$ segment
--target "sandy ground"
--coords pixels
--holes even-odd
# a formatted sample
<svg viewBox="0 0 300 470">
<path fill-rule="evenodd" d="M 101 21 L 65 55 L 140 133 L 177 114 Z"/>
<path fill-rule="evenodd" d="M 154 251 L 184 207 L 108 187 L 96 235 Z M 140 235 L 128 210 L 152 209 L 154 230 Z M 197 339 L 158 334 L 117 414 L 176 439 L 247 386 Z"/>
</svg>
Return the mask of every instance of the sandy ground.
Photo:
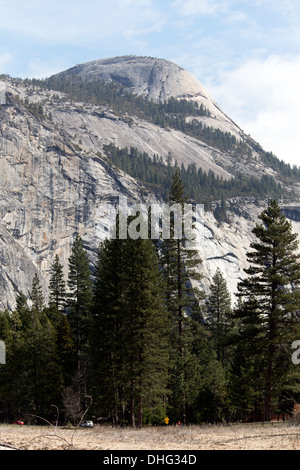
<svg viewBox="0 0 300 470">
<path fill-rule="evenodd" d="M 289 450 L 300 450 L 300 427 L 277 423 L 272 424 L 241 424 L 225 426 L 226 425 L 175 427 L 175 426 L 146 428 L 142 429 L 120 429 L 96 426 L 92 429 L 78 428 L 74 430 L 44 426 L 34 426 L 0 425 L 0 447 L 6 445 L 23 450 L 160 450 Z"/>
</svg>

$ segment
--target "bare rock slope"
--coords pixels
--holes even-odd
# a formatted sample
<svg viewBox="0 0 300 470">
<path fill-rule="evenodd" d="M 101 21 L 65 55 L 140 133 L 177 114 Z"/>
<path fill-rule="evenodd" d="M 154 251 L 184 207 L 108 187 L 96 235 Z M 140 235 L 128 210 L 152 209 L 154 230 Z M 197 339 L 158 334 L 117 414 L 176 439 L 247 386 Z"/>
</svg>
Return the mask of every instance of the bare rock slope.
<svg viewBox="0 0 300 470">
<path fill-rule="evenodd" d="M 218 127 L 222 126 L 223 130 L 227 130 L 236 135 L 240 135 L 241 130 L 219 107 L 214 101 L 207 91 L 191 73 L 174 63 L 164 59 L 148 57 L 134 56 L 124 56 L 120 57 L 96 60 L 78 65 L 57 75 L 66 78 L 73 78 L 80 77 L 80 79 L 88 81 L 100 79 L 106 82 L 114 81 L 126 87 L 131 93 L 143 96 L 150 100 L 156 101 L 160 100 L 165 101 L 171 97 L 189 99 L 197 102 L 210 111 L 212 119 L 209 121 L 209 125 L 213 125 L 216 118 L 218 119 Z"/>
<path fill-rule="evenodd" d="M 210 169 L 225 179 L 231 177 L 231 170 L 238 164 L 230 154 L 211 147 L 179 131 L 159 127 L 132 116 L 130 120 L 121 116 L 116 116 L 111 110 L 85 103 L 77 103 L 60 93 L 37 87 L 19 80 L 5 78 L 7 101 L 0 108 L 0 308 L 14 309 L 16 294 L 21 291 L 28 296 L 34 274 L 38 272 L 46 298 L 50 268 L 55 255 L 59 255 L 67 273 L 69 256 L 76 232 L 81 235 L 93 264 L 99 243 L 107 234 L 106 222 L 100 209 L 103 203 L 117 204 L 119 195 L 127 196 L 129 203 L 141 201 L 156 202 L 155 196 L 143 188 L 142 184 L 121 171 L 111 167 L 105 155 L 104 146 L 112 142 L 119 147 L 132 146 L 151 154 L 156 153 L 165 157 L 170 151 L 179 164 L 195 163 L 206 171 Z M 130 57 L 94 61 L 81 65 L 62 73 L 65 78 L 78 75 L 87 80 L 98 78 L 119 81 L 133 92 L 155 100 L 172 96 L 198 100 L 211 110 L 211 119 L 216 127 L 230 129 L 239 136 L 240 130 L 218 107 L 195 78 L 178 66 L 161 59 Z M 204 238 L 198 246 L 203 262 L 204 282 L 206 289 L 218 265 L 225 274 L 233 295 L 246 263 L 246 252 L 252 239 L 251 230 L 264 203 L 259 206 L 244 201 L 240 215 L 233 215 L 230 224 L 219 225 L 210 212 L 205 215 Z M 241 169 L 249 174 L 261 175 L 271 171 L 258 160 L 241 163 Z M 33 105 L 42 105 L 44 111 L 42 116 L 32 110 Z M 299 232 L 300 222 L 295 221 L 295 229 Z"/>
</svg>

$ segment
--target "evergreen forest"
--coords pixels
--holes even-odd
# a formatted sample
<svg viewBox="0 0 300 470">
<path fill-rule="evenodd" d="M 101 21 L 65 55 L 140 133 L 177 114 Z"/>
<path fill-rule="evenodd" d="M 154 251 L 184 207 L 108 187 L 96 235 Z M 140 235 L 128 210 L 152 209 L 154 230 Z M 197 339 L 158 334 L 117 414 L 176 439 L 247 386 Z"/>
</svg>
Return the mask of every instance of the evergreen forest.
<svg viewBox="0 0 300 470">
<path fill-rule="evenodd" d="M 203 263 L 197 250 L 187 249 L 184 236 L 179 240 L 172 236 L 166 240 L 136 239 L 106 239 L 99 246 L 96 266 L 92 270 L 87 250 L 79 233 L 75 237 L 67 266 L 68 276 L 64 278 L 64 267 L 57 254 L 52 265 L 49 286 L 49 301 L 45 302 L 38 274 L 33 275 L 30 298 L 17 291 L 15 311 L 0 313 L 0 337 L 6 344 L 6 364 L 0 366 L 0 421 L 12 422 L 21 417 L 27 422 L 40 422 L 40 418 L 55 421 L 58 409 L 60 423 L 78 424 L 86 409 L 86 419 L 106 418 L 112 425 L 138 427 L 164 424 L 167 416 L 170 424 L 208 423 L 263 420 L 268 421 L 279 415 L 290 417 L 295 403 L 299 403 L 300 367 L 292 361 L 292 343 L 299 338 L 300 278 L 300 260 L 297 251 L 298 242 L 290 223 L 282 214 L 276 201 L 272 199 L 260 216 L 253 231 L 254 240 L 248 254 L 249 267 L 238 287 L 237 302 L 233 304 L 223 273 L 218 268 L 206 295 L 200 287 Z M 188 199 L 187 190 L 178 167 L 172 176 L 167 198 L 170 203 L 184 204 Z"/>
<path fill-rule="evenodd" d="M 278 198 L 284 196 L 285 192 L 281 184 L 277 182 L 271 175 L 264 174 L 261 179 L 251 176 L 250 178 L 240 174 L 228 180 L 223 179 L 210 170 L 206 172 L 201 168 L 197 168 L 195 163 L 189 164 L 186 168 L 183 164 L 179 167 L 177 161 L 173 159 L 172 155 L 169 153 L 165 163 L 161 156 L 155 154 L 151 157 L 145 152 L 141 153 L 134 147 L 121 149 L 112 144 L 104 146 L 105 154 L 111 164 L 125 172 L 134 178 L 142 182 L 152 192 L 156 192 L 163 200 L 167 199 L 174 174 L 178 172 L 183 183 L 189 200 L 200 204 L 204 204 L 205 209 L 211 211 L 216 207 L 215 215 L 219 220 L 220 216 L 220 211 L 217 203 L 223 200 L 239 197 L 253 197 L 259 199 L 269 197 L 274 197 Z"/>
</svg>

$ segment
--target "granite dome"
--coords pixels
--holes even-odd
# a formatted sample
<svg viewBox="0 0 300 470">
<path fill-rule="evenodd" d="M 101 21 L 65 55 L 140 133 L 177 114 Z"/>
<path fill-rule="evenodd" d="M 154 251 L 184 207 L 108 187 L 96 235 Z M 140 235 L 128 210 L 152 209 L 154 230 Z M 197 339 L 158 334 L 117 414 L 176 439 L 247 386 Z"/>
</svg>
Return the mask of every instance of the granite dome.
<svg viewBox="0 0 300 470">
<path fill-rule="evenodd" d="M 229 127 L 228 131 L 236 133 L 240 132 L 239 128 L 218 106 L 198 79 L 185 69 L 170 61 L 158 58 L 138 56 L 123 56 L 119 57 L 96 60 L 78 65 L 56 75 L 66 78 L 78 78 L 88 81 L 96 80 L 100 79 L 106 82 L 114 81 L 120 84 L 126 88 L 133 94 L 140 95 L 150 100 L 157 101 L 165 101 L 172 97 L 179 99 L 186 99 L 196 101 L 210 111 L 213 118 L 217 118 L 226 122 Z"/>
</svg>

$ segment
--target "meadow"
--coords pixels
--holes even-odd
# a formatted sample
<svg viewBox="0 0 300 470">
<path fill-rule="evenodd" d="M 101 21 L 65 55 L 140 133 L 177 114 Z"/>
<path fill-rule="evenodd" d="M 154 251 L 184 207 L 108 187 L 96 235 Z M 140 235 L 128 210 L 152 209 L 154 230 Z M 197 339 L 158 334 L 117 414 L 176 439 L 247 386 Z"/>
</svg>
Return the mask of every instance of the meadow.
<svg viewBox="0 0 300 470">
<path fill-rule="evenodd" d="M 218 425 L 148 427 L 140 429 L 110 427 L 97 425 L 90 429 L 80 428 L 73 429 L 51 426 L 34 426 L 0 425 L 0 448 L 5 446 L 11 449 L 32 450 L 177 450 L 300 450 L 300 427 L 292 423 L 273 422 L 275 423 L 265 423 Z"/>
</svg>

